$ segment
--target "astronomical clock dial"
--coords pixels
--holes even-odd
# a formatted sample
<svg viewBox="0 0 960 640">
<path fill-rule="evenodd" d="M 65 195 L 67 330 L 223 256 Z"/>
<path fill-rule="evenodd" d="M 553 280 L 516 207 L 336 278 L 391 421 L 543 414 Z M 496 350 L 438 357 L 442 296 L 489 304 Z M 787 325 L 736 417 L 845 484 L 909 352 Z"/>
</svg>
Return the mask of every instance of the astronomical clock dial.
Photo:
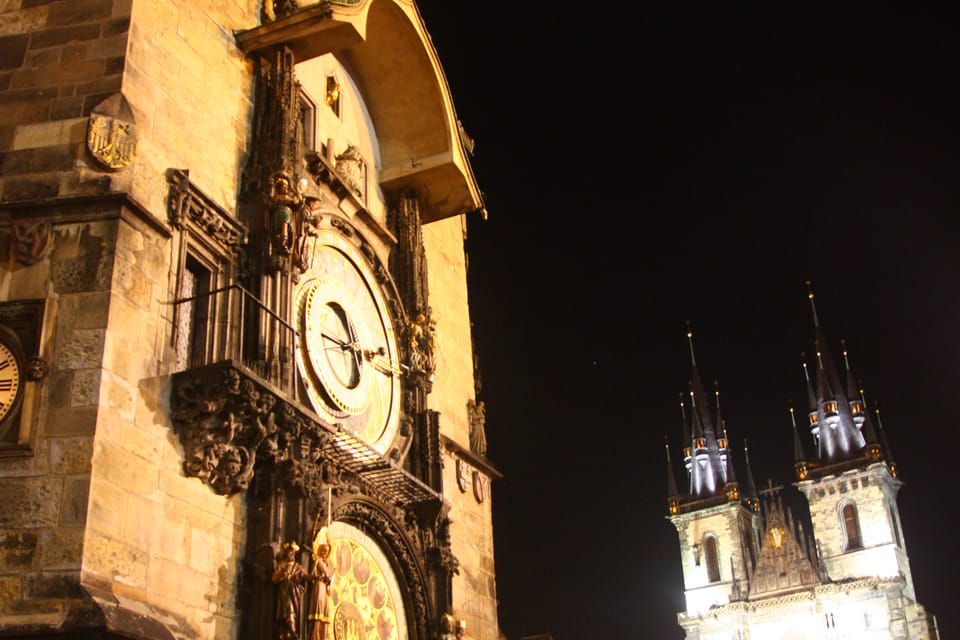
<svg viewBox="0 0 960 640">
<path fill-rule="evenodd" d="M 400 640 L 407 637 L 406 619 L 400 587 L 388 561 L 382 551 L 368 536 L 348 525 L 334 523 L 331 527 L 331 560 L 334 566 L 334 573 L 331 585 L 331 601 L 330 605 L 332 636 L 336 640 L 357 638 L 363 640 Z"/>
<path fill-rule="evenodd" d="M 7 330 L 0 327 L 0 352 L 0 427 L 4 426 L 11 419 L 19 404 L 23 393 L 24 375 L 23 360 L 20 353 L 19 343 L 14 335 Z"/>
<path fill-rule="evenodd" d="M 400 391 L 398 346 L 392 320 L 385 299 L 364 256 L 351 241 L 333 230 L 321 230 L 318 235 L 311 271 L 298 292 L 297 303 L 299 342 L 297 352 L 298 366 L 312 406 L 321 417 L 332 423 L 338 423 L 381 454 L 388 451 L 398 431 Z"/>
</svg>

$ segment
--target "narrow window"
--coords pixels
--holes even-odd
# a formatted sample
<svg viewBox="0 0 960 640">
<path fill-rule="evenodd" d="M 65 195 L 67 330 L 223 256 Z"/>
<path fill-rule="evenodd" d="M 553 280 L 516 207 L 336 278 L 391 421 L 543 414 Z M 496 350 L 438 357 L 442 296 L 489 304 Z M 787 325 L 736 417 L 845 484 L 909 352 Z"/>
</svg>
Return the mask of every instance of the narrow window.
<svg viewBox="0 0 960 640">
<path fill-rule="evenodd" d="M 862 544 L 861 535 L 856 507 L 853 503 L 847 502 L 842 509 L 842 514 L 846 540 L 846 550 L 852 550 L 862 548 Z"/>
<path fill-rule="evenodd" d="M 720 581 L 720 573 L 719 562 L 716 537 L 710 536 L 706 536 L 704 540 L 704 550 L 709 582 L 713 583 Z"/>
<path fill-rule="evenodd" d="M 305 150 L 316 150 L 317 146 L 316 139 L 316 110 L 314 104 L 305 93 L 301 92 L 299 96 L 299 123 L 301 143 Z"/>
<path fill-rule="evenodd" d="M 210 292 L 211 272 L 192 256 L 188 255 L 181 279 L 177 314 L 176 365 L 178 371 L 203 364 L 206 347 L 208 326 L 209 298 L 205 296 Z"/>
</svg>

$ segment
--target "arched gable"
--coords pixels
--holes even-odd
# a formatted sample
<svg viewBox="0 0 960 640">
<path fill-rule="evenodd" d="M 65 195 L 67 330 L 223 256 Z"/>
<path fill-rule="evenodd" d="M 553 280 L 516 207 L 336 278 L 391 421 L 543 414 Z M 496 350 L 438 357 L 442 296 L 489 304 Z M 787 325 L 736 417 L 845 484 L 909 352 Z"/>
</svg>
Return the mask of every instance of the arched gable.
<svg viewBox="0 0 960 640">
<path fill-rule="evenodd" d="M 379 172 L 381 188 L 387 195 L 414 188 L 423 197 L 422 218 L 427 222 L 484 208 L 482 198 L 469 163 L 449 89 L 435 50 L 415 4 L 406 0 L 363 0 L 354 4 L 326 3 L 304 8 L 285 18 L 238 35 L 238 43 L 245 51 L 254 51 L 282 43 L 290 47 L 298 63 L 330 52 L 342 60 L 362 94 L 377 134 L 382 165 Z"/>
</svg>

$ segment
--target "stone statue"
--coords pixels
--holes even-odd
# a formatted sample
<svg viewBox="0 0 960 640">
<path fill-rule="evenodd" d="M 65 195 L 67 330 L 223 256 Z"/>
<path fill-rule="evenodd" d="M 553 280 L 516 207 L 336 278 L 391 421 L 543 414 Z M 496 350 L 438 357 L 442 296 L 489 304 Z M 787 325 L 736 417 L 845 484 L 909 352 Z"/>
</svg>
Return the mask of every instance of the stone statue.
<svg viewBox="0 0 960 640">
<path fill-rule="evenodd" d="M 409 324 L 408 333 L 411 367 L 415 371 L 424 373 L 432 379 L 435 369 L 436 345 L 436 321 L 430 317 L 431 309 L 426 312 L 418 312 L 413 321 Z"/>
<path fill-rule="evenodd" d="M 285 256 L 290 254 L 293 248 L 294 240 L 294 221 L 295 215 L 303 201 L 302 196 L 285 173 L 277 173 L 274 178 L 271 196 L 268 208 L 268 229 L 274 255 Z"/>
<path fill-rule="evenodd" d="M 309 640 L 328 640 L 333 637 L 328 627 L 331 623 L 330 610 L 330 587 L 332 583 L 334 567 L 330 559 L 331 547 L 326 527 L 321 527 L 317 532 L 313 540 L 312 549 L 314 568 L 311 576 L 314 581 L 314 588 L 312 592 L 308 619 L 311 626 Z"/>
<path fill-rule="evenodd" d="M 297 560 L 296 555 L 300 548 L 297 543 L 291 541 L 282 545 L 280 551 L 277 555 L 277 563 L 272 576 L 272 582 L 278 586 L 276 613 L 276 621 L 278 625 L 278 640 L 299 640 L 298 627 L 303 595 L 307 583 L 310 579 L 310 575 Z"/>
<path fill-rule="evenodd" d="M 470 422 L 469 434 L 470 448 L 473 453 L 482 456 L 486 456 L 487 442 L 485 432 L 485 408 L 484 401 L 476 402 L 472 399 L 468 401 L 469 418 Z"/>
</svg>

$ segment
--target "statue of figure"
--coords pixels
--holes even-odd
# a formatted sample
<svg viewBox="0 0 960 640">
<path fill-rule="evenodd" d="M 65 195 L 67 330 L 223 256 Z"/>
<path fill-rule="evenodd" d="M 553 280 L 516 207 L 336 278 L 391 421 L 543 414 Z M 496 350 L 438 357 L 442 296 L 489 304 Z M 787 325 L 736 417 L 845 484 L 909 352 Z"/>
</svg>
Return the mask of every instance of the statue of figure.
<svg viewBox="0 0 960 640">
<path fill-rule="evenodd" d="M 484 401 L 475 402 L 472 398 L 468 403 L 470 425 L 469 430 L 469 438 L 471 451 L 481 456 L 486 456 L 487 444 L 485 432 L 485 408 Z"/>
<path fill-rule="evenodd" d="M 279 627 L 278 634 L 278 640 L 295 640 L 299 639 L 298 630 L 298 622 L 300 615 L 303 594 L 310 575 L 297 560 L 296 555 L 299 550 L 299 544 L 291 541 L 282 545 L 281 550 L 277 555 L 277 563 L 272 576 L 272 582 L 278 586 L 276 614 L 276 620 Z"/>
<path fill-rule="evenodd" d="M 284 173 L 277 173 L 274 178 L 269 208 L 268 230 L 275 255 L 286 256 L 290 254 L 293 248 L 294 240 L 294 218 L 303 200 L 298 188 L 293 185 L 289 176 Z"/>
<path fill-rule="evenodd" d="M 440 628 L 441 632 L 440 637 L 441 640 L 456 640 L 455 631 L 456 623 L 452 615 L 446 612 L 441 618 Z"/>
<path fill-rule="evenodd" d="M 408 334 L 410 350 L 411 368 L 416 371 L 426 374 L 432 380 L 436 365 L 436 322 L 431 316 L 432 309 L 428 308 L 426 312 L 418 312 L 415 318 L 408 327 Z"/>
<path fill-rule="evenodd" d="M 311 576 L 315 584 L 312 594 L 308 618 L 311 625 L 310 640 L 329 640 L 332 636 L 328 629 L 331 622 L 330 611 L 330 587 L 333 577 L 334 568 L 330 559 L 331 547 L 326 527 L 321 527 L 314 537 L 312 548 L 314 563 L 314 568 Z"/>
</svg>

